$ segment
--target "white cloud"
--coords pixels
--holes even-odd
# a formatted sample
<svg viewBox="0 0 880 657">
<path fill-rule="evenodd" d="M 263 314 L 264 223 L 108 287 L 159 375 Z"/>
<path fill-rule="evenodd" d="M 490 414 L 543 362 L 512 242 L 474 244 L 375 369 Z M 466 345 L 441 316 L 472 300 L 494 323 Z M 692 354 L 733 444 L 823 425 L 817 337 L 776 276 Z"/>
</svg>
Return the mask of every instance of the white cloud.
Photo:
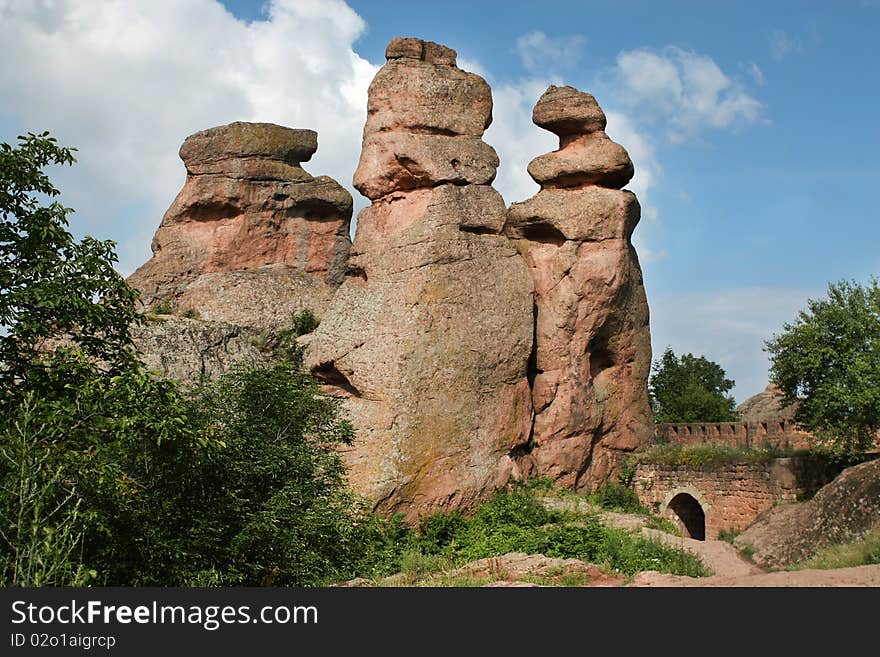
<svg viewBox="0 0 880 657">
<path fill-rule="evenodd" d="M 634 110 L 644 113 L 648 120 L 659 120 L 666 124 L 669 140 L 678 142 L 707 128 L 718 129 L 757 122 L 761 118 L 762 104 L 747 91 L 742 83 L 727 76 L 711 57 L 675 47 L 669 47 L 658 53 L 644 49 L 624 51 L 618 55 L 616 65 L 616 86 L 621 99 Z"/>
<path fill-rule="evenodd" d="M 626 188 L 632 191 L 638 196 L 642 209 L 642 218 L 656 223 L 659 214 L 658 209 L 649 203 L 649 190 L 658 180 L 661 170 L 659 163 L 656 158 L 654 148 L 650 140 L 635 124 L 631 117 L 621 112 L 610 110 L 605 113 L 608 121 L 606 131 L 609 136 L 626 148 L 635 166 L 635 175 Z"/>
<path fill-rule="evenodd" d="M 783 30 L 774 30 L 769 37 L 769 46 L 771 54 L 774 60 L 778 62 L 793 54 L 800 54 L 803 50 L 803 46 L 800 41 L 792 37 Z"/>
<path fill-rule="evenodd" d="M 766 79 L 764 74 L 761 68 L 755 63 L 751 62 L 749 65 L 747 70 L 752 77 L 755 83 L 759 86 L 766 86 Z"/>
<path fill-rule="evenodd" d="M 352 45 L 365 28 L 363 20 L 341 0 L 271 0 L 264 20 L 246 23 L 233 17 L 217 0 L 86 1 L 82 0 L 5 0 L 0 5 L 0 95 L 4 100 L 0 115 L 1 141 L 11 141 L 19 132 L 49 130 L 64 144 L 79 147 L 78 165 L 57 175 L 65 203 L 77 209 L 73 229 L 119 240 L 122 270 L 127 273 L 149 257 L 149 237 L 184 180 L 184 169 L 176 154 L 184 138 L 195 131 L 236 120 L 264 121 L 318 130 L 320 150 L 306 168 L 315 174 L 331 175 L 349 188 L 358 156 L 366 105 L 366 89 L 377 68 L 354 53 Z"/>
<path fill-rule="evenodd" d="M 515 51 L 519 56 L 525 68 L 530 71 L 547 71 L 554 72 L 575 66 L 581 58 L 587 39 L 581 35 L 575 35 L 555 37 L 549 37 L 542 31 L 533 31 L 519 37 L 516 42 Z"/>
<path fill-rule="evenodd" d="M 493 122 L 483 139 L 497 150 L 501 162 L 494 185 L 508 204 L 525 200 L 537 192 L 539 187 L 527 173 L 527 166 L 533 158 L 558 148 L 558 137 L 536 126 L 531 119 L 533 107 L 551 81 L 532 79 L 493 87 Z"/>
<path fill-rule="evenodd" d="M 678 354 L 689 352 L 706 357 L 720 364 L 736 383 L 734 393 L 739 403 L 767 386 L 769 364 L 767 356 L 763 351 L 764 342 L 782 329 L 784 323 L 795 321 L 798 311 L 806 306 L 807 299 L 817 297 L 817 290 L 780 287 L 749 287 L 723 289 L 680 296 L 654 298 L 650 296 L 652 340 L 655 358 L 669 345 Z"/>
</svg>

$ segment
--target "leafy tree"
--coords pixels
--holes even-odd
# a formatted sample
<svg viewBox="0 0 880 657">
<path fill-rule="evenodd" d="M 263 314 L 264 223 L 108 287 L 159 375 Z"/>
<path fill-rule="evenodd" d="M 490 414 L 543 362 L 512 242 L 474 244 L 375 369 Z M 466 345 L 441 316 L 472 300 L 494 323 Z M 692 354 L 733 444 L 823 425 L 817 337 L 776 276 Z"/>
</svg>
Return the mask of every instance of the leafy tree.
<svg viewBox="0 0 880 657">
<path fill-rule="evenodd" d="M 314 584 L 354 575 L 382 558 L 400 525 L 385 525 L 349 492 L 336 446 L 351 441 L 352 427 L 339 416 L 337 402 L 319 394 L 317 382 L 303 372 L 299 353 L 290 335 L 314 327 L 314 317 L 303 315 L 280 340 L 279 363 L 264 369 L 242 369 L 186 393 L 145 369 L 132 339 L 132 326 L 146 319 L 136 310 L 137 294 L 115 270 L 114 243 L 87 238 L 77 241 L 67 228 L 70 209 L 53 200 L 59 193 L 45 172 L 48 166 L 73 164 L 73 153 L 45 134 L 20 137 L 18 146 L 0 145 L 0 386 L 0 401 L 6 422 L 0 424 L 0 583 L 19 585 L 78 585 L 89 583 L 117 585 Z"/>
<path fill-rule="evenodd" d="M 337 401 L 319 394 L 318 383 L 294 360 L 260 368 L 239 368 L 193 391 L 187 417 L 205 439 L 202 444 L 178 441 L 157 445 L 141 445 L 120 455 L 120 461 L 132 488 L 118 499 L 112 530 L 116 543 L 104 564 L 111 581 L 147 585 L 314 585 L 354 576 L 362 563 L 363 546 L 374 528 L 368 511 L 349 490 L 337 446 L 352 441 L 352 425 L 340 417 Z"/>
<path fill-rule="evenodd" d="M 81 355 L 104 362 L 106 372 L 112 375 L 129 367 L 135 358 L 135 351 L 131 343 L 130 328 L 136 317 L 136 293 L 115 270 L 114 242 L 86 237 L 78 242 L 67 229 L 70 209 L 51 199 L 60 195 L 43 169 L 51 165 L 68 165 L 74 162 L 73 149 L 58 146 L 55 139 L 44 134 L 20 137 L 18 147 L 0 143 L 0 324 L 6 329 L 0 337 L 0 394 L 10 395 L 40 371 Z M 67 348 L 60 350 L 53 349 L 53 343 L 63 336 Z"/>
<path fill-rule="evenodd" d="M 869 446 L 880 428 L 880 287 L 876 278 L 866 285 L 845 281 L 829 284 L 826 298 L 808 301 L 806 310 L 800 311 L 795 322 L 785 324 L 782 332 L 766 342 L 765 347 L 771 358 L 770 379 L 782 390 L 787 403 L 798 403 L 796 418 L 806 429 L 813 432 L 838 454 L 856 456 Z"/>
<path fill-rule="evenodd" d="M 654 362 L 649 387 L 655 422 L 713 422 L 736 421 L 735 399 L 727 394 L 734 385 L 734 381 L 727 378 L 725 371 L 717 364 L 704 358 L 688 354 L 677 357 L 671 347 L 667 347 L 660 359 Z"/>
<path fill-rule="evenodd" d="M 67 229 L 70 210 L 54 200 L 59 194 L 44 170 L 49 166 L 73 164 L 73 149 L 58 146 L 55 139 L 45 134 L 20 137 L 18 145 L 0 144 L 0 400 L 5 422 L 0 431 L 0 572 L 3 581 L 26 585 L 82 583 L 88 571 L 76 559 L 86 558 L 87 544 L 106 531 L 103 501 L 114 496 L 121 483 L 116 455 L 124 446 L 141 441 L 159 442 L 189 436 L 175 384 L 154 378 L 139 360 L 131 336 L 131 327 L 140 317 L 136 309 L 137 294 L 114 269 L 114 243 L 86 237 L 78 242 Z"/>
</svg>

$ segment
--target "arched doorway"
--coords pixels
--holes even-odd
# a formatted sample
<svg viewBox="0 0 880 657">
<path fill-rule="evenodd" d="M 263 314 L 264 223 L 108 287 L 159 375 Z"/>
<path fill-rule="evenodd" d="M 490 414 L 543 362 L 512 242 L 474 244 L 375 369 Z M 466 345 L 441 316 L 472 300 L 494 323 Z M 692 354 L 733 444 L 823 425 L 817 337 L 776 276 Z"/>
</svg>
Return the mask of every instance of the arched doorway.
<svg viewBox="0 0 880 657">
<path fill-rule="evenodd" d="M 667 508 L 677 516 L 683 525 L 690 538 L 698 540 L 705 540 L 705 514 L 699 502 L 692 495 L 685 493 L 679 493 L 673 497 L 669 503 Z"/>
</svg>

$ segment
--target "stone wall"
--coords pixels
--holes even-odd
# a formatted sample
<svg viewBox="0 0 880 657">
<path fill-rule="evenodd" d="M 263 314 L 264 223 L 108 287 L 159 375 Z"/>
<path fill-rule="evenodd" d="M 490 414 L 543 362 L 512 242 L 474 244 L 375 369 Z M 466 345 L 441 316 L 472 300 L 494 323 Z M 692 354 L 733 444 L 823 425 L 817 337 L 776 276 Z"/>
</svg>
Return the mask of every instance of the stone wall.
<svg viewBox="0 0 880 657">
<path fill-rule="evenodd" d="M 655 439 L 660 442 L 685 445 L 694 445 L 708 443 L 755 448 L 770 447 L 784 449 L 808 449 L 812 447 L 814 439 L 812 435 L 802 430 L 794 421 L 786 419 L 766 419 L 761 421 L 708 423 L 661 423 L 655 425 Z"/>
<path fill-rule="evenodd" d="M 650 463 L 640 463 L 635 470 L 634 484 L 642 505 L 667 517 L 678 525 L 685 535 L 697 536 L 686 528 L 683 519 L 689 521 L 682 510 L 699 513 L 693 502 L 698 504 L 705 518 L 705 537 L 716 538 L 721 530 L 742 530 L 751 524 L 760 514 L 778 503 L 794 502 L 812 494 L 833 478 L 834 472 L 823 460 L 807 456 L 776 459 L 765 463 L 735 462 L 718 467 L 666 466 Z"/>
</svg>

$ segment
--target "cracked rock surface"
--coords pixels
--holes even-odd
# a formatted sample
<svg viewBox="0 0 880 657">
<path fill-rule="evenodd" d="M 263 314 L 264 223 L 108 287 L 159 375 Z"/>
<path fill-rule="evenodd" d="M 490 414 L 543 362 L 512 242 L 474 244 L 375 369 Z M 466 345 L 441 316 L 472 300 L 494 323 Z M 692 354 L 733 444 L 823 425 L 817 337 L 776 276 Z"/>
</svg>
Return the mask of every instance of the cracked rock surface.
<svg viewBox="0 0 880 657">
<path fill-rule="evenodd" d="M 186 183 L 165 214 L 152 242 L 153 257 L 130 277 L 129 282 L 140 290 L 145 307 L 168 306 L 177 314 L 250 327 L 279 328 L 290 324 L 291 315 L 306 307 L 320 316 L 345 273 L 350 246 L 349 227 L 352 209 L 351 195 L 329 176 L 311 177 L 300 165 L 311 158 L 317 148 L 317 133 L 311 130 L 293 129 L 272 124 L 236 122 L 195 133 L 185 140 L 179 152 L 187 170 Z"/>
<path fill-rule="evenodd" d="M 543 188 L 529 200 L 511 205 L 504 233 L 514 240 L 528 267 L 535 287 L 535 347 L 530 367 L 531 394 L 535 413 L 532 458 L 537 476 L 552 478 L 565 487 L 593 489 L 618 470 L 622 456 L 647 440 L 652 427 L 647 382 L 651 361 L 648 307 L 639 262 L 630 238 L 641 214 L 638 201 L 632 192 L 619 190 L 634 174 L 627 151 L 604 135 L 605 116 L 593 96 L 573 88 L 550 86 L 535 106 L 532 121 L 560 137 L 560 149 L 534 159 L 527 170 Z"/>
<path fill-rule="evenodd" d="M 370 86 L 362 155 L 354 179 L 356 187 L 373 201 L 360 213 L 347 276 L 306 350 L 306 363 L 333 394 L 343 397 L 356 429 L 356 440 L 345 455 L 352 485 L 386 512 L 402 512 L 411 518 L 438 508 L 471 505 L 520 474 L 518 456 L 530 438 L 532 411 L 526 368 L 532 344 L 532 283 L 523 260 L 502 231 L 506 213 L 503 199 L 490 185 L 499 161 L 494 150 L 480 139 L 491 120 L 492 101 L 489 87 L 480 77 L 457 69 L 453 50 L 416 39 L 397 39 L 388 46 L 386 63 Z"/>
</svg>

